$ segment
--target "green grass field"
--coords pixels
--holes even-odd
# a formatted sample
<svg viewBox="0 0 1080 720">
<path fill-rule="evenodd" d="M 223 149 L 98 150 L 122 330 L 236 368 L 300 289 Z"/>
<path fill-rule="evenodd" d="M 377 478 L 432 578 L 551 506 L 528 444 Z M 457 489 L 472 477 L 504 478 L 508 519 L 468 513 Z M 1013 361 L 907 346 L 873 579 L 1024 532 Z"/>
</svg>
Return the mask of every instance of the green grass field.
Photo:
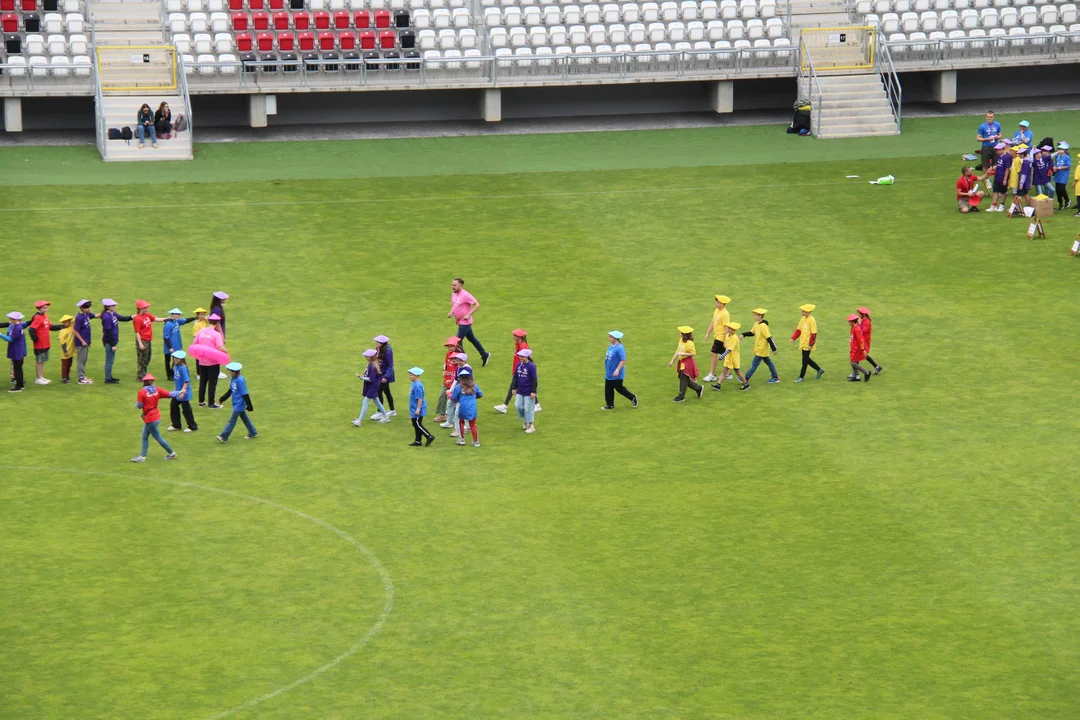
<svg viewBox="0 0 1080 720">
<path fill-rule="evenodd" d="M 132 465 L 140 434 L 131 326 L 123 325 L 116 386 L 103 386 L 98 326 L 90 361 L 95 386 L 60 385 L 58 352 L 48 367 L 55 384 L 0 398 L 0 717 L 16 719 L 689 718 L 1070 718 L 1080 715 L 1080 491 L 1076 486 L 1078 261 L 1066 253 L 1080 222 L 1063 213 L 1047 223 L 1048 240 L 1028 241 L 1022 220 L 957 214 L 951 191 L 978 119 L 908 121 L 904 137 L 846 142 L 791 138 L 776 127 L 556 136 L 202 146 L 194 163 L 166 166 L 102 165 L 90 147 L 0 150 L 0 243 L 6 257 L 0 309 L 31 312 L 34 299 L 52 299 L 54 319 L 85 297 L 192 310 L 219 288 L 229 291 L 229 345 L 248 377 L 260 439 L 215 443 L 226 412 L 197 409 L 200 433 L 168 435 L 181 457 Z M 481 449 L 454 446 L 443 429 L 431 449 L 410 448 L 404 367 L 423 365 L 430 399 L 438 383 L 451 277 L 461 274 L 482 304 L 475 328 L 494 358 L 481 370 Z M 783 383 L 767 387 L 764 367 L 748 393 L 731 386 L 675 406 L 676 376 L 667 366 L 680 323 L 704 333 L 717 292 L 732 296 L 732 318 L 748 325 L 751 307 L 768 307 Z M 349 426 L 360 405 L 360 353 L 379 332 L 390 336 L 397 356 L 399 417 L 388 425 Z M 538 433 L 525 437 L 515 419 L 492 412 L 508 386 L 512 328 L 527 327 L 541 379 Z M 847 314 L 864 303 L 874 311 L 874 356 L 886 369 L 869 384 L 847 384 Z M 606 330 L 625 331 L 629 385 L 642 407 L 601 413 Z M 817 303 L 823 380 L 796 385 L 799 352 L 786 343 L 803 302 Z M 1031 115 L 1036 134 L 1069 137 L 1070 115 Z M 890 172 L 898 184 L 878 189 L 865 181 Z"/>
</svg>

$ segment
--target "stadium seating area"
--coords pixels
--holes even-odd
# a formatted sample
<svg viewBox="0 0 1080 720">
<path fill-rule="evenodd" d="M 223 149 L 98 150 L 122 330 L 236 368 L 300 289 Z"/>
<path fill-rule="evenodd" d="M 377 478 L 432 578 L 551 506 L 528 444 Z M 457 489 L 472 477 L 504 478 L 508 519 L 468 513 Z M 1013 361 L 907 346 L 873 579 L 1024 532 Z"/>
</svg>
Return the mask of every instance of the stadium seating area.
<svg viewBox="0 0 1080 720">
<path fill-rule="evenodd" d="M 0 48 L 0 63 L 10 64 L 9 74 L 16 77 L 30 74 L 37 78 L 54 77 L 91 77 L 92 63 L 90 56 L 89 29 L 83 15 L 82 0 L 0 0 L 0 26 L 4 39 L 3 48 Z"/>
</svg>

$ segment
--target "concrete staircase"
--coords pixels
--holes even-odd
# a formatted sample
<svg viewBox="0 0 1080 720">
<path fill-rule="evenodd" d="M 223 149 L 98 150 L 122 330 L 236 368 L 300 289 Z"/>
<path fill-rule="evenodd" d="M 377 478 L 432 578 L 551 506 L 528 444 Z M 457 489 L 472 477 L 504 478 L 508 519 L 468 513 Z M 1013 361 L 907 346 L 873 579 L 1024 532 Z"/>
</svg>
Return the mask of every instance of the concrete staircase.
<svg viewBox="0 0 1080 720">
<path fill-rule="evenodd" d="M 819 138 L 838 138 L 895 135 L 900 134 L 881 76 L 876 71 L 856 73 L 819 75 L 818 79 L 821 90 L 821 107 L 817 111 L 819 115 Z M 801 97 L 810 97 L 805 79 L 800 89 Z"/>
<path fill-rule="evenodd" d="M 92 22 L 95 45 L 157 45 L 166 44 L 162 14 L 162 4 L 157 0 L 91 0 L 88 9 Z"/>
<path fill-rule="evenodd" d="M 834 27 L 844 27 L 851 23 L 848 13 L 848 6 L 846 0 L 789 0 L 791 15 L 792 38 L 798 38 L 799 30 L 803 28 Z"/>
<path fill-rule="evenodd" d="M 173 132 L 171 139 L 159 138 L 157 148 L 153 148 L 148 137 L 143 149 L 139 149 L 137 138 L 133 138 L 129 144 L 123 140 L 105 140 L 106 148 L 103 158 L 107 161 L 142 161 L 191 160 L 193 156 L 192 132 L 188 129 L 180 133 Z M 174 123 L 180 114 L 188 115 L 188 109 L 185 105 L 184 98 L 179 95 L 108 95 L 103 97 L 104 121 L 105 127 L 122 129 L 125 125 L 135 131 L 137 111 L 145 101 L 155 111 L 163 100 L 169 105 Z"/>
</svg>

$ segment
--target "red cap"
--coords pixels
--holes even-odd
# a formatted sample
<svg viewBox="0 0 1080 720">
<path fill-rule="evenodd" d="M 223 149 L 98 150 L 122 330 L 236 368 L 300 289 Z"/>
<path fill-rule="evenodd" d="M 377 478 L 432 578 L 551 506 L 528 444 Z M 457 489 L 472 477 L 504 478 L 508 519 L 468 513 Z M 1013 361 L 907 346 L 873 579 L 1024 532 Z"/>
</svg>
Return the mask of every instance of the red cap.
<svg viewBox="0 0 1080 720">
<path fill-rule="evenodd" d="M 136 305 L 137 309 L 147 309 L 152 305 L 146 301 L 141 299 L 136 301 L 135 305 Z"/>
<path fill-rule="evenodd" d="M 450 336 L 452 337 L 448 337 L 444 343 L 444 346 L 452 346 L 456 347 L 460 343 L 460 339 L 455 336 Z"/>
<path fill-rule="evenodd" d="M 40 309 L 43 307 L 51 305 L 52 304 L 48 301 L 43 300 L 35 302 L 35 308 Z"/>
<path fill-rule="evenodd" d="M 852 321 L 857 321 L 860 319 L 858 315 L 853 313 L 847 317 L 847 321 L 851 322 Z"/>
<path fill-rule="evenodd" d="M 515 337 L 523 337 L 527 335 L 526 331 L 523 329 L 518 328 L 518 329 L 513 330 L 512 333 Z"/>
<path fill-rule="evenodd" d="M 861 307 L 857 309 L 859 313 L 869 316 L 871 314 L 869 309 L 865 307 Z"/>
<path fill-rule="evenodd" d="M 155 381 L 156 379 L 152 374 L 148 373 L 143 376 L 142 380 L 145 382 L 146 381 Z"/>
</svg>

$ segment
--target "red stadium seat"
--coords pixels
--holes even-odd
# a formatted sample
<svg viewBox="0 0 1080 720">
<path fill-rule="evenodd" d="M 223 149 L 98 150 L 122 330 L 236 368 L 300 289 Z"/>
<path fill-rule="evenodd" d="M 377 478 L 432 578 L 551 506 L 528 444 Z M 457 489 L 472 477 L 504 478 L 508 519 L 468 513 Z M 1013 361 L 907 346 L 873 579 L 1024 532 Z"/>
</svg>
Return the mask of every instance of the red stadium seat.
<svg viewBox="0 0 1080 720">
<path fill-rule="evenodd" d="M 285 6 L 284 0 L 269 0 L 269 6 L 270 10 L 274 11 L 283 10 Z"/>
<path fill-rule="evenodd" d="M 288 30 L 290 26 L 290 18 L 289 13 L 281 11 L 283 12 L 275 12 L 273 15 L 273 27 L 275 31 L 281 31 Z"/>
<path fill-rule="evenodd" d="M 274 40 L 273 34 L 268 32 L 261 33 L 258 33 L 256 37 L 257 48 L 259 52 L 270 52 L 273 50 Z"/>
<path fill-rule="evenodd" d="M 264 0 L 249 0 L 248 4 L 250 11 L 260 11 L 264 10 Z"/>
<path fill-rule="evenodd" d="M 330 51 L 336 48 L 336 35 L 332 32 L 327 31 L 318 33 L 318 42 L 320 51 Z"/>
<path fill-rule="evenodd" d="M 0 0 L 0 12 L 14 12 L 16 8 L 15 7 L 15 0 Z"/>
<path fill-rule="evenodd" d="M 392 49 L 396 46 L 397 34 L 393 31 L 387 30 L 379 33 L 379 42 L 380 48 L 384 50 Z"/>
<path fill-rule="evenodd" d="M 298 37 L 299 51 L 302 52 L 309 52 L 314 51 L 315 35 L 313 32 L 308 31 L 299 33 Z"/>
<path fill-rule="evenodd" d="M 298 12 L 292 14 L 292 20 L 294 29 L 299 30 L 308 30 L 311 26 L 311 19 L 309 14 L 305 12 Z"/>
<path fill-rule="evenodd" d="M 232 16 L 233 32 L 241 32 L 249 30 L 249 21 L 248 16 L 244 13 L 234 13 Z"/>
<path fill-rule="evenodd" d="M 352 51 L 356 49 L 357 43 L 356 33 L 351 32 L 343 32 L 338 34 L 338 45 L 342 51 Z"/>
<path fill-rule="evenodd" d="M 388 10 L 376 10 L 374 14 L 375 27 L 381 29 L 390 27 L 391 15 Z"/>
<path fill-rule="evenodd" d="M 370 26 L 370 13 L 366 10 L 360 10 L 353 13 L 354 25 L 357 29 L 368 29 Z"/>
<path fill-rule="evenodd" d="M 244 10 L 243 0 L 229 0 L 229 7 L 230 11 L 234 12 L 238 12 Z"/>
<path fill-rule="evenodd" d="M 268 13 L 264 12 L 256 12 L 252 14 L 252 23 L 254 31 L 265 31 L 269 29 L 270 23 L 270 18 Z"/>
<path fill-rule="evenodd" d="M 331 18 L 330 13 L 326 11 L 318 11 L 314 13 L 314 26 L 316 30 L 327 30 L 330 28 Z"/>
<path fill-rule="evenodd" d="M 253 39 L 251 34 L 246 32 L 242 32 L 236 34 L 236 43 L 237 51 L 243 53 L 251 52 L 253 43 Z"/>
<path fill-rule="evenodd" d="M 4 33 L 19 33 L 19 27 L 18 16 L 15 14 L 4 14 L 0 16 L 0 27 Z"/>
<path fill-rule="evenodd" d="M 37 0 L 22 0 L 22 10 L 25 12 L 36 12 L 38 8 Z"/>
<path fill-rule="evenodd" d="M 339 30 L 349 29 L 350 25 L 350 14 L 346 11 L 341 10 L 333 12 L 333 25 L 334 29 Z"/>
<path fill-rule="evenodd" d="M 376 43 L 376 35 L 374 31 L 362 31 L 359 34 L 360 49 L 365 50 L 374 50 Z"/>
<path fill-rule="evenodd" d="M 291 33 L 286 32 L 284 33 L 279 33 L 276 38 L 277 42 L 278 50 L 282 52 L 292 52 L 295 48 L 295 36 Z"/>
</svg>

